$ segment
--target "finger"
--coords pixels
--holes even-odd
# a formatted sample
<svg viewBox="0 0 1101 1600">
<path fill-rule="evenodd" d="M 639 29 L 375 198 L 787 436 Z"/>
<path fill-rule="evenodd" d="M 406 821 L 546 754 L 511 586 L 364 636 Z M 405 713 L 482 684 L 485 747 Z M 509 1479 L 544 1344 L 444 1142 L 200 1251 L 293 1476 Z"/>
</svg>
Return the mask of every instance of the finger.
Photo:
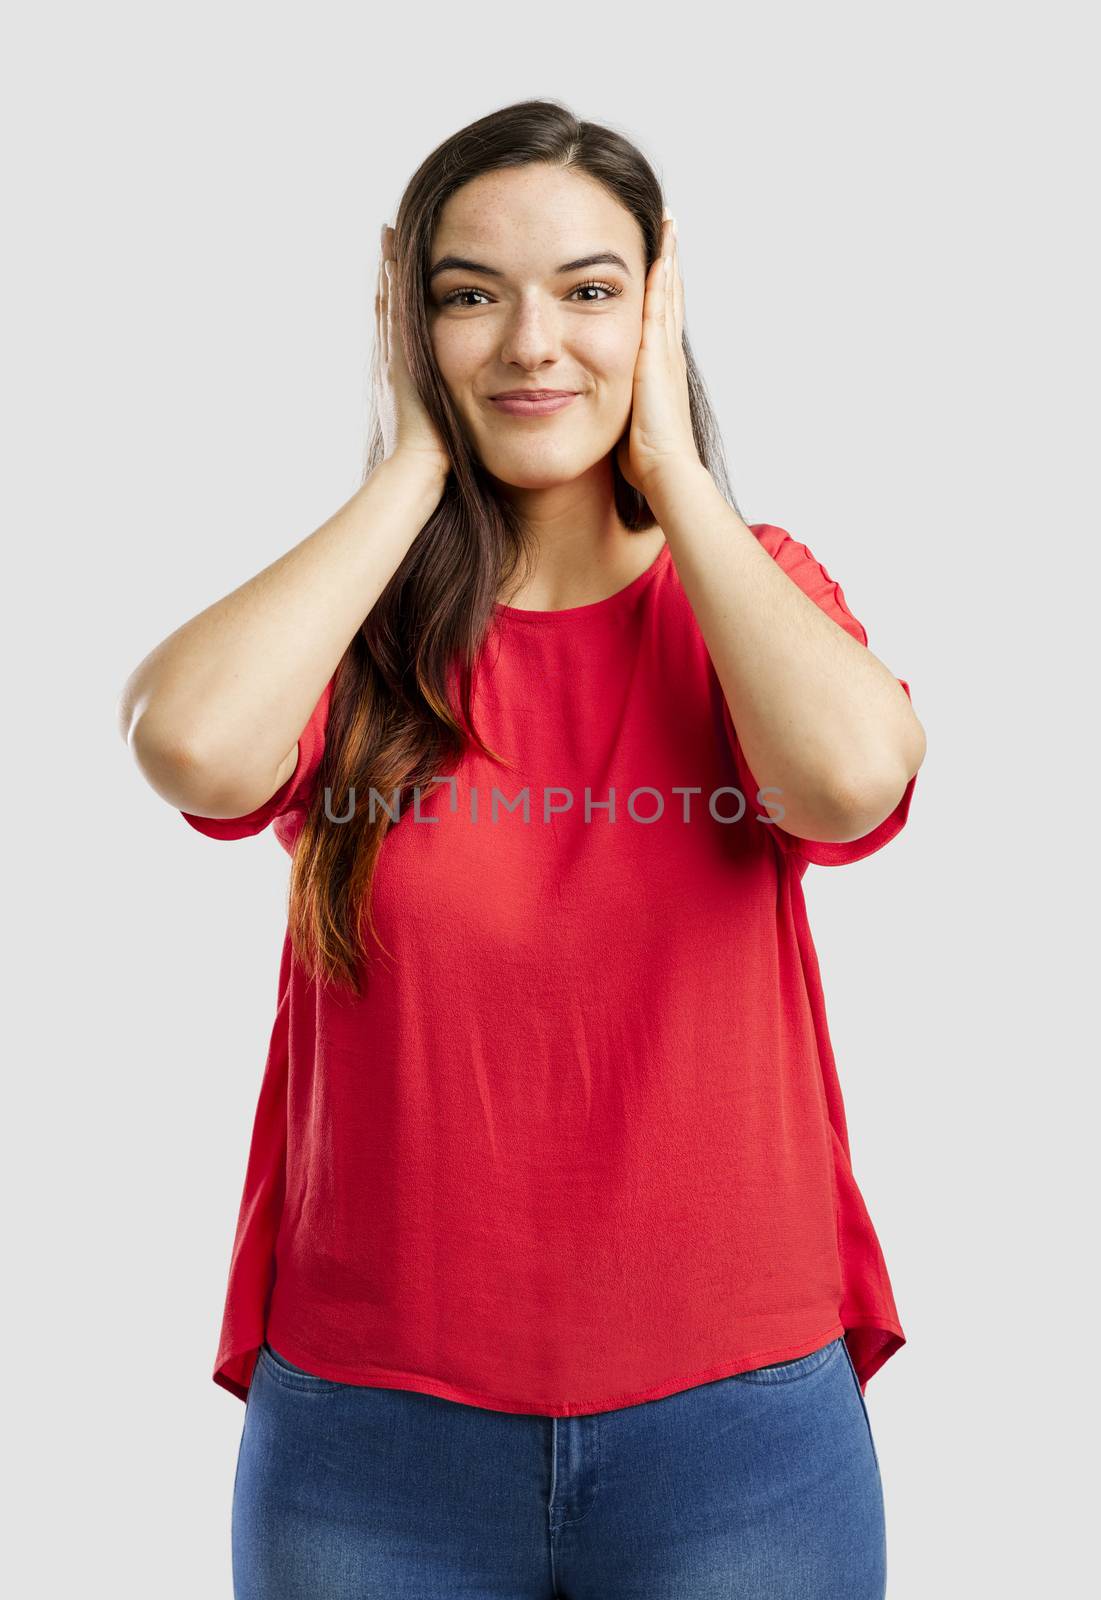
<svg viewBox="0 0 1101 1600">
<path fill-rule="evenodd" d="M 376 378 L 381 375 L 382 365 L 382 300 L 383 264 L 380 256 L 376 282 L 376 289 L 374 306 L 375 314 L 375 344 L 374 357 Z"/>
<path fill-rule="evenodd" d="M 658 303 L 663 265 L 663 255 L 659 252 L 648 271 L 644 287 L 643 321 L 642 334 L 644 344 L 660 332 Z"/>
<path fill-rule="evenodd" d="M 663 222 L 659 243 L 659 250 L 648 276 L 644 304 L 644 340 L 646 336 L 646 322 L 651 323 L 650 336 L 653 341 L 668 339 L 665 323 L 665 309 L 667 302 L 667 272 L 666 229 Z"/>
<path fill-rule="evenodd" d="M 675 269 L 674 238 L 671 218 L 667 218 L 664 224 L 663 248 L 665 263 L 665 269 L 663 273 L 663 322 L 667 348 L 671 354 L 676 350 L 675 301 Z"/>
<path fill-rule="evenodd" d="M 393 286 L 392 276 L 393 264 L 388 258 L 384 263 L 384 305 L 383 312 L 385 360 L 389 368 L 392 358 L 393 338 L 392 294 Z"/>
<path fill-rule="evenodd" d="M 385 262 L 384 257 L 380 257 L 378 272 L 378 289 L 376 297 L 376 337 L 380 372 L 383 368 L 385 339 L 384 317 L 385 313 Z"/>
<path fill-rule="evenodd" d="M 679 254 L 675 220 L 667 210 L 663 224 L 665 247 L 668 253 L 670 263 L 667 275 L 667 315 L 665 319 L 665 328 L 669 353 L 675 355 L 682 345 L 683 317 L 683 285 L 680 273 Z"/>
</svg>

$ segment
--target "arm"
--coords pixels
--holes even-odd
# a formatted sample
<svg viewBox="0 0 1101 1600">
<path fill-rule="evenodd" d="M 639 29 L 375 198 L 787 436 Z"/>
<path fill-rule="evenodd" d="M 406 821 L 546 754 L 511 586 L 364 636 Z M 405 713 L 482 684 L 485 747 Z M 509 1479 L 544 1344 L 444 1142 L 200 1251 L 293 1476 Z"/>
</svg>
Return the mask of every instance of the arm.
<svg viewBox="0 0 1101 1600">
<path fill-rule="evenodd" d="M 172 806 L 198 815 L 232 818 L 262 805 L 295 770 L 301 733 L 348 646 L 440 500 L 446 479 L 418 458 L 393 455 L 382 462 L 342 508 L 279 559 L 167 636 L 130 674 L 117 704 L 119 728 L 148 783 Z"/>
<path fill-rule="evenodd" d="M 783 572 L 724 498 L 704 466 L 690 463 L 658 474 L 646 485 L 646 497 L 669 542 L 679 576 L 699 624 L 747 760 L 761 785 L 779 787 L 784 829 L 798 838 L 839 842 L 862 838 L 893 812 L 925 755 L 925 734 L 900 683 L 869 649 L 832 620 Z"/>
</svg>

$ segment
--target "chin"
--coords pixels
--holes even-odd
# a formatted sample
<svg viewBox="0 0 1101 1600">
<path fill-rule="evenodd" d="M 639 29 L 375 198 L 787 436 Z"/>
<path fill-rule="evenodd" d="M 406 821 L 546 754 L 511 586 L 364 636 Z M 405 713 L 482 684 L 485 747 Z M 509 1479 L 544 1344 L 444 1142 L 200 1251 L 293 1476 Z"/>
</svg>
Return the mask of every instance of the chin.
<svg viewBox="0 0 1101 1600">
<path fill-rule="evenodd" d="M 594 455 L 590 446 L 582 452 L 549 449 L 534 453 L 526 459 L 521 457 L 510 459 L 499 450 L 480 451 L 480 457 L 487 471 L 502 483 L 518 489 L 544 489 L 575 481 L 593 470 L 615 446 L 615 440 L 607 448 Z"/>
<path fill-rule="evenodd" d="M 544 469 L 533 467 L 527 470 L 513 469 L 496 469 L 486 468 L 498 482 L 507 487 L 519 490 L 538 490 L 554 488 L 573 482 L 584 473 L 585 468 L 574 471 L 562 468 L 548 467 Z"/>
</svg>

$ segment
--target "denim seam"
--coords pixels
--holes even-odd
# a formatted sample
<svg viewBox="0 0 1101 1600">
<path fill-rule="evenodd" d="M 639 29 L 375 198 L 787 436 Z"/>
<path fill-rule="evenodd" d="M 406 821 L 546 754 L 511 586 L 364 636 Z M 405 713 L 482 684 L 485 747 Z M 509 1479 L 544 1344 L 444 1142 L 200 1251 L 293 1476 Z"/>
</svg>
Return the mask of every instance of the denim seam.
<svg viewBox="0 0 1101 1600">
<path fill-rule="evenodd" d="M 836 1355 L 838 1345 L 843 1344 L 843 1337 L 838 1337 L 817 1350 L 774 1367 L 751 1369 L 732 1375 L 734 1381 L 762 1386 L 783 1384 L 799 1380 L 826 1366 Z"/>
<path fill-rule="evenodd" d="M 258 1362 L 262 1361 L 267 1371 L 286 1387 L 305 1393 L 329 1394 L 338 1393 L 346 1386 L 337 1381 L 311 1374 L 283 1363 L 265 1344 L 259 1349 Z"/>
<path fill-rule="evenodd" d="M 556 1520 L 551 1526 L 552 1537 L 565 1527 L 572 1527 L 584 1522 L 592 1512 L 599 1497 L 603 1477 L 604 1455 L 604 1429 L 598 1424 L 595 1430 L 596 1464 L 593 1489 L 589 1505 L 579 1516 Z"/>
<path fill-rule="evenodd" d="M 859 1379 L 847 1347 L 844 1340 L 842 1340 L 846 1360 L 863 1414 L 870 1444 L 877 1469 L 879 1471 L 879 1459 L 871 1426 L 869 1413 L 865 1399 L 860 1389 Z"/>
</svg>

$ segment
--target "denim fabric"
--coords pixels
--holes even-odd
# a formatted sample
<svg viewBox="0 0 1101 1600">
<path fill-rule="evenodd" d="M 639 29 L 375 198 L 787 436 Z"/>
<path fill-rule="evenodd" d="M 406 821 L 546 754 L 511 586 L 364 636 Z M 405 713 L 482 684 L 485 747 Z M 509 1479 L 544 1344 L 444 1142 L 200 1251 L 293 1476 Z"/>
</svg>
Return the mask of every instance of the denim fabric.
<svg viewBox="0 0 1101 1600">
<path fill-rule="evenodd" d="M 886 1587 L 885 1517 L 878 1460 L 867 1411 L 844 1341 L 840 1337 L 805 1357 L 756 1369 L 623 1409 L 564 1418 L 497 1412 L 411 1391 L 345 1384 L 313 1376 L 264 1345 L 249 1390 L 233 1495 L 232 1556 L 235 1600 L 358 1600 L 402 1596 L 417 1600 L 755 1600 L 882 1600 Z"/>
</svg>

